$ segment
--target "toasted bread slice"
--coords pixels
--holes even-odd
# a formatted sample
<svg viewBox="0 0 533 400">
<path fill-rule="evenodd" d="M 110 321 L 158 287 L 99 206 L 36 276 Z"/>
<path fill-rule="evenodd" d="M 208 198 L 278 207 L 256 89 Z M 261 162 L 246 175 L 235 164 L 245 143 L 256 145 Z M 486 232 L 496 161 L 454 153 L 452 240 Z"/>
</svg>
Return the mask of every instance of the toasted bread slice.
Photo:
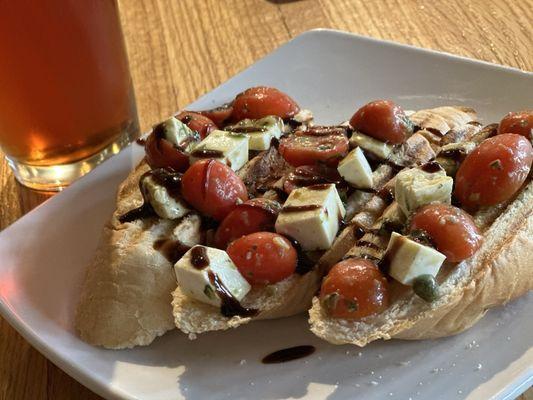
<svg viewBox="0 0 533 400">
<path fill-rule="evenodd" d="M 187 247 L 201 242 L 200 217 L 193 213 L 179 221 L 150 218 L 121 224 L 117 217 L 142 204 L 142 198 L 138 186 L 140 176 L 150 168 L 143 161 L 128 177 L 120 187 L 117 197 L 117 209 L 105 227 L 95 256 L 88 269 L 76 315 L 75 326 L 81 338 L 91 344 L 114 349 L 128 348 L 138 345 L 147 345 L 157 337 L 174 328 L 171 306 L 171 292 L 175 289 L 176 281 L 171 262 L 167 260 L 163 254 L 154 249 L 153 243 L 162 237 L 178 241 Z"/>
<path fill-rule="evenodd" d="M 318 268 L 303 275 L 294 274 L 283 281 L 261 288 L 254 288 L 240 303 L 245 307 L 260 310 L 255 317 L 244 317 L 236 316 L 229 318 L 223 316 L 218 308 L 194 300 L 184 295 L 178 286 L 173 293 L 173 299 L 172 303 L 176 326 L 185 333 L 189 334 L 189 338 L 194 339 L 196 335 L 204 332 L 234 328 L 247 323 L 253 320 L 282 318 L 298 314 L 308 310 L 312 299 L 318 288 L 323 274 Z"/>
<path fill-rule="evenodd" d="M 533 183 L 529 183 L 514 201 L 510 203 L 502 214 L 491 224 L 493 218 L 501 210 L 494 208 L 478 213 L 475 220 L 484 229 L 485 242 L 473 257 L 455 266 L 445 269 L 439 277 L 442 297 L 434 303 L 426 303 L 410 291 L 400 295 L 386 311 L 378 315 L 365 318 L 359 321 L 341 320 L 329 317 L 323 311 L 317 298 L 313 298 L 313 306 L 309 312 L 311 329 L 316 335 L 334 344 L 352 344 L 363 346 L 376 339 L 427 339 L 453 335 L 471 327 L 482 317 L 489 308 L 501 305 L 522 295 L 533 288 L 533 259 L 529 254 L 533 248 Z"/>
<path fill-rule="evenodd" d="M 443 288 L 443 296 L 438 302 L 431 304 L 426 303 L 400 284 L 392 283 L 393 303 L 389 309 L 380 315 L 357 321 L 353 321 L 331 318 L 324 313 L 317 298 L 313 299 L 313 306 L 310 311 L 311 330 L 319 336 L 333 343 L 350 343 L 362 346 L 371 341 L 380 338 L 387 339 L 393 337 L 408 339 L 427 338 L 451 335 L 472 326 L 483 314 L 485 309 L 491 306 L 489 302 L 491 287 L 501 291 L 493 299 L 495 306 L 521 295 L 532 286 L 530 276 L 518 284 L 512 282 L 517 271 L 514 267 L 508 268 L 509 274 L 505 280 L 501 260 L 515 257 L 520 246 L 530 246 L 531 226 L 531 183 L 514 202 L 487 208 L 474 215 L 475 224 L 486 233 L 486 242 L 476 255 L 458 266 L 452 265 L 445 266 L 437 277 Z M 474 111 L 470 109 L 455 110 L 450 107 L 442 107 L 432 110 L 424 110 L 413 115 L 424 116 L 425 120 L 419 120 L 419 124 L 431 125 L 435 119 L 450 129 L 435 142 L 435 148 L 438 153 L 441 144 L 469 142 L 477 143 L 494 134 L 494 124 L 483 128 L 475 119 Z M 345 257 L 360 257 L 378 261 L 383 257 L 388 241 L 387 229 L 382 229 L 384 224 L 402 225 L 402 221 L 396 220 L 399 215 L 394 201 L 378 218 L 374 212 L 371 219 L 363 210 L 352 219 L 356 226 L 366 228 L 363 236 L 351 235 L 353 246 L 345 252 Z M 481 265 L 491 264 L 498 268 L 498 273 L 481 273 L 476 275 L 486 287 L 487 292 L 481 293 L 481 287 L 468 271 L 475 269 L 482 271 Z M 532 261 L 526 257 L 515 267 L 524 274 L 532 266 Z M 464 128 L 458 121 L 469 126 Z M 509 210 L 502 214 L 507 205 Z M 446 122 L 446 114 L 451 121 Z M 456 290 L 453 282 L 458 282 Z M 510 238 L 504 236 L 508 231 Z M 347 240 L 343 247 L 348 247 Z M 436 117 L 432 116 L 436 109 Z"/>
</svg>

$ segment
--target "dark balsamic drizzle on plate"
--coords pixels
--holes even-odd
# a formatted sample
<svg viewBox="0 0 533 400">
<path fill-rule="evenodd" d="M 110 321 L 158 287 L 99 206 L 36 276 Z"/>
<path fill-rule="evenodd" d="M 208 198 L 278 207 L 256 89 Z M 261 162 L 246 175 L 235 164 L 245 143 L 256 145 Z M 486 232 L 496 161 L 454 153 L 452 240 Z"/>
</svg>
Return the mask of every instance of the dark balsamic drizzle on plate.
<svg viewBox="0 0 533 400">
<path fill-rule="evenodd" d="M 282 363 L 294 360 L 303 358 L 309 356 L 315 352 L 316 348 L 310 345 L 302 345 L 279 350 L 269 354 L 262 359 L 262 363 L 269 364 Z"/>
<path fill-rule="evenodd" d="M 236 316 L 245 317 L 252 317 L 258 315 L 258 310 L 249 308 L 243 307 L 240 303 L 231 293 L 226 287 L 220 279 L 217 274 L 213 273 L 212 271 L 208 271 L 208 277 L 211 284 L 213 285 L 218 296 L 221 300 L 221 306 L 220 310 L 222 315 L 229 318 Z"/>
</svg>

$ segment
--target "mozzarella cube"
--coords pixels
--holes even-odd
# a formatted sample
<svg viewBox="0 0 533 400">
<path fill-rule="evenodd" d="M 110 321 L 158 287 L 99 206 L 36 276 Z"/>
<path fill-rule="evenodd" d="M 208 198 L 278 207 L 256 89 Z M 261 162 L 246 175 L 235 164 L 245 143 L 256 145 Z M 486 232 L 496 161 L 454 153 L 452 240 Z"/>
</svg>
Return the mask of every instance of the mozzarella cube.
<svg viewBox="0 0 533 400">
<path fill-rule="evenodd" d="M 330 248 L 335 238 L 339 228 L 339 223 L 345 215 L 345 209 L 334 184 L 323 184 L 300 188 L 292 191 L 286 201 L 275 223 L 275 228 L 278 233 L 286 235 L 298 241 L 303 250 L 309 251 L 314 250 L 321 250 Z"/>
<path fill-rule="evenodd" d="M 397 233 L 393 232 L 383 259 L 389 266 L 389 275 L 403 284 L 408 285 L 412 285 L 414 280 L 418 277 L 422 275 L 428 274 L 436 277 L 446 256 L 431 247 L 423 245 Z"/>
<path fill-rule="evenodd" d="M 395 181 L 395 198 L 402 210 L 407 216 L 422 206 L 433 202 L 437 202 L 451 204 L 451 195 L 453 187 L 453 178 L 447 176 L 445 171 L 441 170 L 436 172 L 427 172 L 417 168 L 401 170 L 397 175 Z"/>
<path fill-rule="evenodd" d="M 349 153 L 346 157 L 341 160 L 338 166 L 338 172 L 345 180 L 355 188 L 368 189 L 373 188 L 373 183 L 372 170 L 360 147 L 357 147 Z"/>
<path fill-rule="evenodd" d="M 219 307 L 221 304 L 221 299 L 219 296 L 219 289 L 215 286 L 214 275 L 218 280 L 232 297 L 239 301 L 250 291 L 251 287 L 249 283 L 244 279 L 226 252 L 215 248 L 198 245 L 190 249 L 174 266 L 176 277 L 181 291 L 187 296 L 204 303 Z M 195 260 L 200 256 L 202 263 L 198 264 Z"/>
<path fill-rule="evenodd" d="M 269 116 L 255 120 L 249 119 L 245 119 L 234 125 L 226 127 L 226 130 L 236 133 L 242 133 L 248 135 L 249 139 L 249 149 L 260 151 L 269 149 L 272 139 L 275 138 L 279 139 L 281 137 L 283 129 L 283 123 L 282 119 L 276 116 Z"/>
<path fill-rule="evenodd" d="M 144 199 L 148 201 L 159 217 L 166 219 L 175 219 L 183 217 L 191 211 L 185 202 L 179 195 L 175 194 L 164 186 L 158 183 L 151 173 L 141 177 L 141 186 Z"/>
<path fill-rule="evenodd" d="M 369 152 L 379 159 L 387 159 L 393 151 L 393 146 L 384 142 L 380 141 L 376 139 L 358 132 L 354 131 L 349 141 L 352 147 L 358 146 L 362 148 L 365 152 Z"/>
<path fill-rule="evenodd" d="M 218 130 L 214 130 L 205 139 L 198 144 L 190 154 L 190 160 L 191 164 L 198 160 L 207 158 L 216 159 L 226 164 L 235 171 L 239 169 L 248 161 L 249 139 L 246 134 L 236 133 Z"/>
<path fill-rule="evenodd" d="M 185 124 L 176 118 L 172 117 L 154 126 L 154 131 L 159 132 L 163 138 L 169 141 L 176 147 L 188 152 L 190 152 L 194 146 L 200 139 L 200 137 L 198 133 L 192 130 Z"/>
</svg>

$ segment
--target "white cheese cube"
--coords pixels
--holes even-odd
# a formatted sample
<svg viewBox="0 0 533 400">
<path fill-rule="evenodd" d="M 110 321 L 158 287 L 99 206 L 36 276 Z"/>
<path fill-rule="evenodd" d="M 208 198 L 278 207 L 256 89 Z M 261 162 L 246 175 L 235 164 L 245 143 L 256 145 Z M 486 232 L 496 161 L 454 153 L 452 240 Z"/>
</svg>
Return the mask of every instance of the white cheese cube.
<svg viewBox="0 0 533 400">
<path fill-rule="evenodd" d="M 217 288 L 214 281 L 215 275 L 230 295 L 234 298 L 239 301 L 250 291 L 251 286 L 242 276 L 226 252 L 215 248 L 198 245 L 190 249 L 174 266 L 176 277 L 181 291 L 187 296 L 204 303 L 219 307 L 221 304 L 221 299 Z"/>
<path fill-rule="evenodd" d="M 344 207 L 334 184 L 323 184 L 300 188 L 292 191 L 286 201 L 275 223 L 275 228 L 278 233 L 286 235 L 298 241 L 303 249 L 307 251 L 326 249 L 330 248 L 335 238 L 339 228 L 339 223 L 346 213 Z"/>
<path fill-rule="evenodd" d="M 423 245 L 397 233 L 393 232 L 383 259 L 388 263 L 389 268 L 388 272 L 390 276 L 405 285 L 412 285 L 414 280 L 421 275 L 428 274 L 434 277 L 438 274 L 441 266 L 445 259 L 445 255 L 430 247 Z"/>
<path fill-rule="evenodd" d="M 397 174 L 395 181 L 395 198 L 402 210 L 407 216 L 421 206 L 435 202 L 450 204 L 453 185 L 453 178 L 447 176 L 445 170 L 440 170 L 436 172 L 428 172 L 415 168 L 403 170 Z"/>
<path fill-rule="evenodd" d="M 276 116 L 269 116 L 255 120 L 249 119 L 245 119 L 234 125 L 226 127 L 226 130 L 236 133 L 242 133 L 248 135 L 249 139 L 249 149 L 260 151 L 269 149 L 272 139 L 275 138 L 279 139 L 281 137 L 283 130 L 283 123 L 282 119 Z"/>
<path fill-rule="evenodd" d="M 380 159 L 387 159 L 393 151 L 393 146 L 384 142 L 380 141 L 376 139 L 358 132 L 354 131 L 349 141 L 352 147 L 359 146 L 366 152 L 372 153 L 376 157 Z"/>
<path fill-rule="evenodd" d="M 190 152 L 194 146 L 200 139 L 200 137 L 198 133 L 192 130 L 185 124 L 176 118 L 172 117 L 164 121 L 154 127 L 154 130 L 161 132 L 163 138 L 167 140 L 177 147 L 182 149 L 187 152 Z"/>
<path fill-rule="evenodd" d="M 235 171 L 239 169 L 248 161 L 249 139 L 247 135 L 243 134 L 224 131 L 219 130 L 215 130 L 208 135 L 205 139 L 198 144 L 190 154 L 190 160 L 191 164 L 200 159 L 210 158 L 218 160 L 226 164 Z"/>
<path fill-rule="evenodd" d="M 370 166 L 360 147 L 357 147 L 349 153 L 346 157 L 341 160 L 338 166 L 338 172 L 347 182 L 356 188 L 369 189 L 373 187 L 373 182 L 372 171 Z"/>
<path fill-rule="evenodd" d="M 153 175 L 147 174 L 141 180 L 141 184 L 143 196 L 150 204 L 154 210 L 161 218 L 168 219 L 175 219 L 183 217 L 191 211 L 181 197 L 157 182 Z"/>
</svg>

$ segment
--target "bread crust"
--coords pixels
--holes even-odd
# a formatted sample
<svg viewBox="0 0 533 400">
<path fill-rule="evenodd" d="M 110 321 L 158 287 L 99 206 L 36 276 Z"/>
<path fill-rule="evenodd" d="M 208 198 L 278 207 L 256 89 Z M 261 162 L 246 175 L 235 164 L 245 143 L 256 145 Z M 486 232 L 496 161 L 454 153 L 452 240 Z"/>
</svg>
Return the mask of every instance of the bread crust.
<svg viewBox="0 0 533 400">
<path fill-rule="evenodd" d="M 412 293 L 399 299 L 384 313 L 358 321 L 339 320 L 325 316 L 317 298 L 313 298 L 313 305 L 309 312 L 311 329 L 316 335 L 334 344 L 344 344 L 348 343 L 364 346 L 374 340 L 394 338 L 412 340 L 437 338 L 457 334 L 469 328 L 481 319 L 488 309 L 504 304 L 524 294 L 533 288 L 533 259 L 531 255 L 533 248 L 533 183 L 530 183 L 485 232 L 485 241 L 477 253 L 471 258 L 457 265 L 441 285 L 442 296 L 437 302 L 430 304 L 424 302 Z"/>
<path fill-rule="evenodd" d="M 178 223 L 174 221 L 152 218 L 125 223 L 120 223 L 117 218 L 124 213 L 142 204 L 142 197 L 138 188 L 139 177 L 150 168 L 142 161 L 120 186 L 117 197 L 117 207 L 109 222 L 105 225 L 96 254 L 88 268 L 75 318 L 75 328 L 82 339 L 91 344 L 113 349 L 130 348 L 137 345 L 148 345 L 157 337 L 174 328 L 171 306 L 171 293 L 177 285 L 171 262 L 153 248 L 153 244 L 159 237 L 179 236 L 181 240 L 187 240 L 191 246 L 200 240 L 200 218 L 196 215 L 192 215 Z"/>
</svg>

